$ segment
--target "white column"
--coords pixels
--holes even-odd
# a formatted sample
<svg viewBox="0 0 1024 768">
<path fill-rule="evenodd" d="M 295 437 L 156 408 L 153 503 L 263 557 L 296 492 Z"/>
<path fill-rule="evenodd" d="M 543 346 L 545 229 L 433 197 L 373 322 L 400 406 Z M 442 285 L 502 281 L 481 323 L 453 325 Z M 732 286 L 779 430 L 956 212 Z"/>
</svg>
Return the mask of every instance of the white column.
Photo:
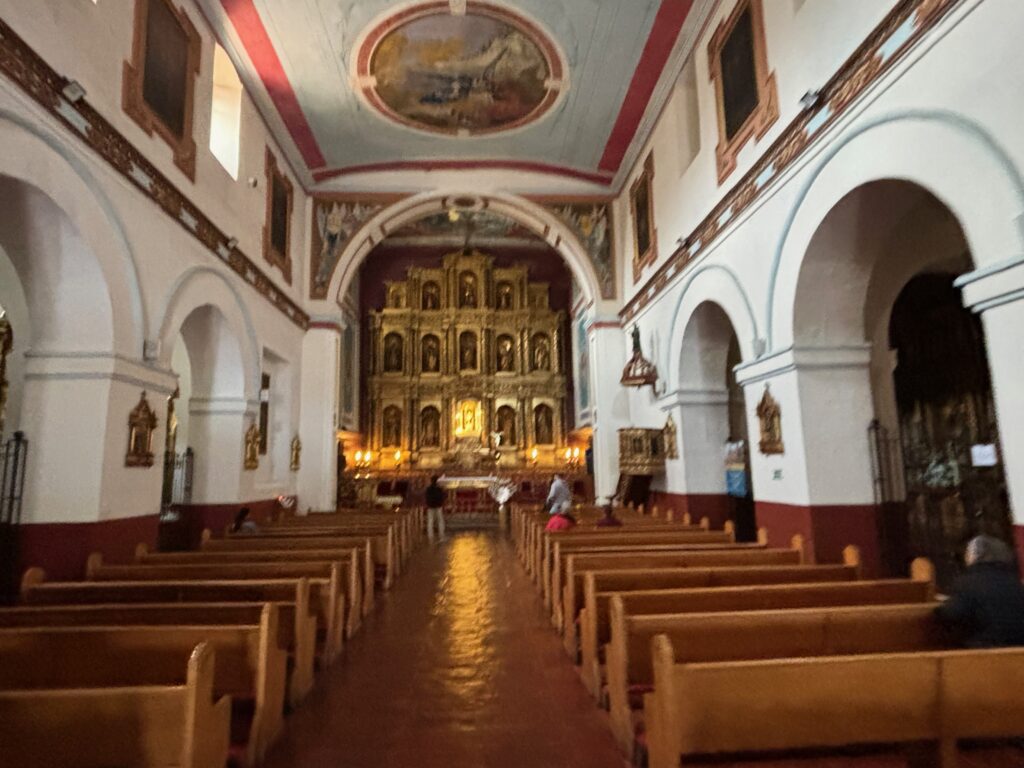
<svg viewBox="0 0 1024 768">
<path fill-rule="evenodd" d="M 819 561 L 838 561 L 845 544 L 859 545 L 867 568 L 876 573 L 880 562 L 868 427 L 874 415 L 870 370 L 870 346 L 859 346 L 795 348 L 737 368 L 737 379 L 744 388 L 750 445 L 753 487 L 759 525 L 767 526 L 772 545 L 786 545 L 793 534 L 800 533 L 807 541 L 809 554 Z M 759 451 L 760 426 L 756 410 L 767 386 L 780 407 L 784 453 L 765 455 Z"/>
<path fill-rule="evenodd" d="M 24 523 L 91 522 L 158 514 L 160 506 L 163 449 L 167 396 L 173 391 L 175 380 L 172 373 L 100 353 L 45 355 L 26 353 L 24 394 L 19 427 L 29 440 L 22 517 Z M 154 464 L 150 468 L 125 467 L 128 438 L 128 418 L 144 391 L 160 422 L 153 438 Z"/>
<path fill-rule="evenodd" d="M 665 491 L 676 494 L 722 494 L 726 493 L 723 453 L 729 434 L 728 391 L 723 388 L 718 390 L 702 389 L 681 389 L 661 401 L 661 405 L 667 417 L 670 413 L 676 424 L 678 458 L 666 460 Z"/>
<path fill-rule="evenodd" d="M 986 346 L 1000 433 L 1001 451 L 1019 550 L 1024 557 L 1024 431 L 1020 428 L 1024 421 L 1024 259 L 1019 259 L 964 275 L 955 283 L 963 288 L 964 305 L 981 316 L 985 332 Z"/>
<path fill-rule="evenodd" d="M 336 509 L 337 465 L 337 415 L 341 366 L 340 353 L 341 328 L 337 324 L 324 322 L 311 327 L 304 336 L 302 354 L 300 436 L 303 444 L 302 458 L 298 481 L 299 504 L 302 509 L 331 510 Z"/>
<path fill-rule="evenodd" d="M 200 398 L 194 396 L 189 403 L 189 444 L 195 451 L 192 504 L 236 504 L 242 501 L 254 499 L 254 487 L 256 472 L 244 470 L 245 433 L 257 417 L 258 405 L 244 398 L 230 397 Z"/>
<path fill-rule="evenodd" d="M 594 472 L 595 494 L 598 503 L 608 500 L 615 492 L 619 474 L 618 429 L 628 426 L 630 419 L 629 398 L 627 392 L 620 383 L 620 374 L 627 361 L 625 335 L 617 318 L 605 320 L 598 318 L 590 325 L 588 335 L 592 373 L 592 398 L 594 418 Z"/>
</svg>

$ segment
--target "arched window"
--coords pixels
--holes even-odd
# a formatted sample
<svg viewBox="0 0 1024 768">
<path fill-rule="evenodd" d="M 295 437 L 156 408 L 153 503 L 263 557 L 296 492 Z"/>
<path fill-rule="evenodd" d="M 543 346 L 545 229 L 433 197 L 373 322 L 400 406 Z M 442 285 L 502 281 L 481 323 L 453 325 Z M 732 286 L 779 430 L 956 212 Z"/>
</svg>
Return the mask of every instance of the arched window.
<svg viewBox="0 0 1024 768">
<path fill-rule="evenodd" d="M 404 348 L 404 341 L 402 337 L 399 333 L 392 332 L 387 334 L 384 339 L 383 362 L 383 368 L 384 372 L 402 372 L 403 368 Z"/>
</svg>

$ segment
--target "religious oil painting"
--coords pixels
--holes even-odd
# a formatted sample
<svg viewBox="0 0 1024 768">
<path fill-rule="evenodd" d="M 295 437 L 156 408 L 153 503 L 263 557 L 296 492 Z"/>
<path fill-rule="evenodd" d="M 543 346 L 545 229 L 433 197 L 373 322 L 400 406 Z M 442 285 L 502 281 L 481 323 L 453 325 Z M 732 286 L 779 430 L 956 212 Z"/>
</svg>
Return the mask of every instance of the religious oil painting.
<svg viewBox="0 0 1024 768">
<path fill-rule="evenodd" d="M 472 9 L 460 16 L 445 12 L 430 13 L 403 22 L 383 35 L 373 52 L 368 68 L 375 82 L 375 102 L 400 122 L 430 131 L 457 134 L 487 133 L 527 123 L 551 103 L 552 71 L 542 40 L 510 17 L 502 18 L 480 9 Z"/>
</svg>

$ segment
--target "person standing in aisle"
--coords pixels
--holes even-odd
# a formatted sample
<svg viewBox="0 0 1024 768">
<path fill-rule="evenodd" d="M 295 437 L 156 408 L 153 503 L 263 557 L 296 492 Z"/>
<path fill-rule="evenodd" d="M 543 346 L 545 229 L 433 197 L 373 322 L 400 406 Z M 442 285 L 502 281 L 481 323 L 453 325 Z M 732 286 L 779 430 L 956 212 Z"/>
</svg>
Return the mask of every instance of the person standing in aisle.
<svg viewBox="0 0 1024 768">
<path fill-rule="evenodd" d="M 439 484 L 439 479 L 436 475 L 431 477 L 431 482 L 425 493 L 425 499 L 427 510 L 427 524 L 428 540 L 432 543 L 434 539 L 434 528 L 436 523 L 439 541 L 445 541 L 444 504 L 446 500 L 446 494 Z"/>
</svg>

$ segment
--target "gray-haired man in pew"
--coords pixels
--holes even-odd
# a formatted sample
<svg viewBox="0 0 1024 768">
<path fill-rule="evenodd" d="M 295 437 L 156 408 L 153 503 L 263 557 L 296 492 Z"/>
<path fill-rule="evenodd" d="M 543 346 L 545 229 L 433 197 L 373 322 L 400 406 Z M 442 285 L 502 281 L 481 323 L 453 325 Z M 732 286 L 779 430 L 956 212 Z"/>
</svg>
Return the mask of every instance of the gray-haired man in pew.
<svg viewBox="0 0 1024 768">
<path fill-rule="evenodd" d="M 1011 549 L 1003 542 L 991 536 L 981 535 L 968 542 L 965 554 L 966 572 L 954 583 L 949 599 L 936 609 L 937 618 L 945 625 L 962 633 L 964 645 L 975 648 L 1015 646 L 1024 646 L 1024 588 L 1019 577 Z"/>
</svg>

